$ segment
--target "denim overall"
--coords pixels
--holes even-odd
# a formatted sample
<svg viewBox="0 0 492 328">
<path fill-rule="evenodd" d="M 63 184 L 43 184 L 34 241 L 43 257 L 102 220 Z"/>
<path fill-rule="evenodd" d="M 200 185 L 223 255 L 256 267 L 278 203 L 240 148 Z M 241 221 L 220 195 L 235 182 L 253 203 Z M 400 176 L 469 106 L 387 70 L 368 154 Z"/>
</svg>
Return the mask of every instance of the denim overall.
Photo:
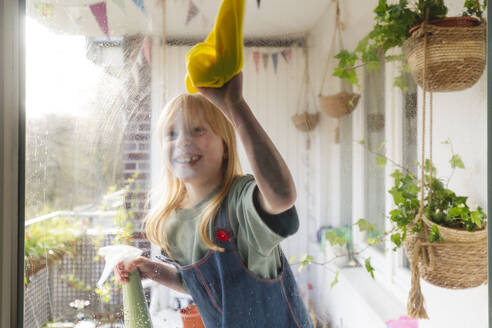
<svg viewBox="0 0 492 328">
<path fill-rule="evenodd" d="M 182 266 L 168 258 L 161 256 L 162 260 L 175 266 L 181 274 L 198 308 L 203 321 L 207 328 L 310 328 L 314 327 L 299 293 L 295 279 L 286 259 L 281 249 L 282 269 L 276 279 L 265 279 L 258 277 L 243 264 L 236 246 L 236 238 L 230 226 L 227 211 L 226 200 L 221 207 L 214 223 L 214 229 L 215 243 L 226 250 L 224 252 L 208 251 L 202 259 L 190 265 Z"/>
</svg>

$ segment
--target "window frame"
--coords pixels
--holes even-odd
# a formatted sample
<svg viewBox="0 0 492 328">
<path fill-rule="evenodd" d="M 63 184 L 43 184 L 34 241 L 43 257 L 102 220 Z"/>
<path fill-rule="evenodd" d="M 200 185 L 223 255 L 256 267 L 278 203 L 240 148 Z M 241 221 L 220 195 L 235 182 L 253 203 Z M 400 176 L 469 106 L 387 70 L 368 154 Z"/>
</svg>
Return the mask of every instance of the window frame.
<svg viewBox="0 0 492 328">
<path fill-rule="evenodd" d="M 401 302 L 406 302 L 407 293 L 410 288 L 410 270 L 403 265 L 404 253 L 401 249 L 394 253 L 391 240 L 388 236 L 383 243 L 385 252 L 369 247 L 359 255 L 359 261 L 362 266 L 367 258 L 371 258 L 371 264 L 375 270 L 375 281 L 392 291 Z M 385 109 L 385 155 L 398 163 L 402 163 L 403 157 L 403 94 L 399 88 L 393 86 L 394 77 L 399 75 L 398 67 L 395 62 L 385 63 L 384 79 Z M 360 163 L 353 166 L 353 224 L 365 216 L 365 208 L 359 204 L 365 204 L 365 182 L 366 161 L 364 161 L 366 150 L 362 147 L 355 147 L 353 151 L 354 163 Z M 366 134 L 365 119 L 367 111 L 363 104 L 360 104 L 358 110 L 354 111 L 353 122 L 354 126 L 353 133 L 353 141 L 363 140 Z M 392 188 L 393 182 L 391 175 L 395 168 L 389 161 L 384 169 L 385 181 L 385 191 Z M 353 231 L 355 245 L 360 245 L 359 249 L 365 249 L 367 245 L 364 240 L 364 236 L 355 225 Z M 392 196 L 385 192 L 384 201 L 386 214 L 394 207 Z M 387 217 L 385 223 L 385 229 L 389 230 L 393 226 Z"/>
<path fill-rule="evenodd" d="M 6 49 L 0 52 L 0 132 L 0 195 L 0 238 L 1 242 L 0 257 L 0 327 L 23 327 L 23 269 L 24 237 L 24 167 L 25 133 L 25 99 L 24 74 L 25 70 L 24 39 L 24 24 L 25 0 L 0 0 L 0 21 L 2 25 L 0 36 L 0 49 Z"/>
</svg>

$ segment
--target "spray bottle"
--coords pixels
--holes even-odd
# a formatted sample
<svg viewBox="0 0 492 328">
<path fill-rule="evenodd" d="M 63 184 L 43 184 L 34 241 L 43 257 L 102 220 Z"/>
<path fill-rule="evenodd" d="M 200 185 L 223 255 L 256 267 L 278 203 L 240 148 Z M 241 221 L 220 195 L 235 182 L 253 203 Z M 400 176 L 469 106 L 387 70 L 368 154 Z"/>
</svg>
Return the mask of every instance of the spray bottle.
<svg viewBox="0 0 492 328">
<path fill-rule="evenodd" d="M 152 324 L 143 290 L 140 275 L 137 269 L 129 274 L 129 283 L 123 284 L 122 288 L 123 296 L 124 316 L 125 328 L 152 328 Z M 141 255 L 143 250 L 127 245 L 112 245 L 99 248 L 98 255 L 105 257 L 105 267 L 97 285 L 100 288 L 109 276 L 116 265 L 121 261 L 127 264 Z"/>
</svg>

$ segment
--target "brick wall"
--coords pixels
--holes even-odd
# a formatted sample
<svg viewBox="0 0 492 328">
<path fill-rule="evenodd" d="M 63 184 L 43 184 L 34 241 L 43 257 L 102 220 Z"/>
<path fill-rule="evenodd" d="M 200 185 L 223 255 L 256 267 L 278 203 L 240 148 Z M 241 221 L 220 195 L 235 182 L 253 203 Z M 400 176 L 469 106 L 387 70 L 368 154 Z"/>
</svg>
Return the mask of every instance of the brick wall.
<svg viewBox="0 0 492 328">
<path fill-rule="evenodd" d="M 143 51 L 144 36 L 140 35 L 125 37 L 122 44 L 124 56 L 124 70 L 126 77 L 125 85 L 126 93 L 125 113 L 126 119 L 126 124 L 123 141 L 124 165 L 123 184 L 137 172 L 136 183 L 132 184 L 130 192 L 126 200 L 126 207 L 130 208 L 133 202 L 136 216 L 136 219 L 142 219 L 145 215 L 145 206 L 146 196 L 150 186 L 149 177 L 150 179 L 151 117 L 151 67 L 145 58 Z"/>
</svg>

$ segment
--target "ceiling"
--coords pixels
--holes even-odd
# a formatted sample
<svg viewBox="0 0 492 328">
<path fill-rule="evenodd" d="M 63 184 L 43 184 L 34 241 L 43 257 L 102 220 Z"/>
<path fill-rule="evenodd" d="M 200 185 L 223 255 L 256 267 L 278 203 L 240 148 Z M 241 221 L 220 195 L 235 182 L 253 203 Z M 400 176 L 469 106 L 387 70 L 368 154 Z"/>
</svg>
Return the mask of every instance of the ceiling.
<svg viewBox="0 0 492 328">
<path fill-rule="evenodd" d="M 57 33 L 62 33 L 104 38 L 111 37 L 120 37 L 125 35 L 138 33 L 152 34 L 161 32 L 155 24 L 161 20 L 163 0 L 114 0 L 110 1 L 90 0 L 45 0 L 41 2 L 30 0 L 26 2 L 28 15 Z M 256 0 L 246 0 L 246 6 L 244 29 L 244 37 L 252 39 L 296 38 L 305 34 L 315 25 L 334 0 L 262 0 L 259 9 Z M 202 39 L 211 31 L 222 0 L 165 0 L 166 24 L 166 34 L 168 38 L 177 39 Z M 186 22 L 191 8 L 196 13 Z"/>
<path fill-rule="evenodd" d="M 304 34 L 312 28 L 328 8 L 332 0 L 262 0 L 258 9 L 256 0 L 246 0 L 246 8 L 244 26 L 244 38 L 290 38 Z M 202 38 L 206 36 L 213 26 L 216 15 L 222 0 L 192 0 L 197 13 L 186 25 L 187 16 L 190 9 L 190 0 L 167 0 L 166 15 L 166 35 L 171 38 Z"/>
</svg>

